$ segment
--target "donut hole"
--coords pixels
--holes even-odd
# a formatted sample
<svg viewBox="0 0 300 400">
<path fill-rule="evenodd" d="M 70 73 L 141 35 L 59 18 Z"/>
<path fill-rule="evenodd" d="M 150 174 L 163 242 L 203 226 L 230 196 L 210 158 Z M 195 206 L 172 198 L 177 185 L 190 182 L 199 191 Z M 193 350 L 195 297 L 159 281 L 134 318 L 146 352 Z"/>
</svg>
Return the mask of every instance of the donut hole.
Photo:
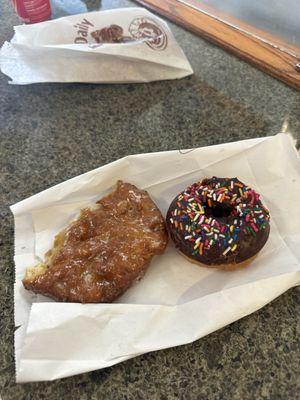
<svg viewBox="0 0 300 400">
<path fill-rule="evenodd" d="M 218 219 L 222 219 L 223 218 L 225 219 L 231 215 L 232 209 L 232 208 L 226 205 L 215 205 L 217 206 L 210 207 L 206 207 L 206 208 L 205 212 L 206 216 L 211 217 Z"/>
</svg>

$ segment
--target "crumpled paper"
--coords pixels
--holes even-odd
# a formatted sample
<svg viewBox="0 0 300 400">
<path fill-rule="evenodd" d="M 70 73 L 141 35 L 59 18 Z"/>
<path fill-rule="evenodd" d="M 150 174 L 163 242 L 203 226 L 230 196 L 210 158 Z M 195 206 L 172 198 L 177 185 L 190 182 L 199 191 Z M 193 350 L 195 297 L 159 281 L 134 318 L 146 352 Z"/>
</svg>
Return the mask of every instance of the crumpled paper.
<svg viewBox="0 0 300 400">
<path fill-rule="evenodd" d="M 300 176 L 299 159 L 290 137 L 284 133 L 273 137 L 248 140 L 185 151 L 178 151 L 144 154 L 129 156 L 69 180 L 11 206 L 15 221 L 15 262 L 16 272 L 15 295 L 15 323 L 18 328 L 15 335 L 16 369 L 16 382 L 52 380 L 110 366 L 144 353 L 192 342 L 255 311 L 300 282 L 300 227 L 299 210 Z M 179 254 L 170 242 L 164 254 L 154 258 L 145 276 L 113 304 L 88 304 L 58 303 L 42 296 L 33 294 L 23 288 L 21 281 L 27 267 L 37 262 L 52 245 L 54 236 L 58 232 L 77 216 L 81 208 L 91 205 L 98 199 L 111 190 L 117 179 L 122 179 L 147 190 L 164 215 L 173 197 L 187 185 L 195 181 L 212 175 L 221 176 L 237 176 L 258 191 L 271 214 L 271 234 L 265 246 L 249 267 L 234 271 L 223 271 L 198 266 L 189 262 Z"/>
<path fill-rule="evenodd" d="M 192 74 L 193 70 L 174 37 L 166 22 L 142 8 L 126 8 L 80 14 L 66 17 L 31 25 L 21 25 L 15 27 L 15 34 L 11 42 L 5 42 L 0 52 L 0 65 L 1 71 L 13 80 L 9 83 L 20 84 L 27 84 L 41 82 L 82 82 L 105 83 L 146 82 L 160 80 L 181 78 Z"/>
</svg>

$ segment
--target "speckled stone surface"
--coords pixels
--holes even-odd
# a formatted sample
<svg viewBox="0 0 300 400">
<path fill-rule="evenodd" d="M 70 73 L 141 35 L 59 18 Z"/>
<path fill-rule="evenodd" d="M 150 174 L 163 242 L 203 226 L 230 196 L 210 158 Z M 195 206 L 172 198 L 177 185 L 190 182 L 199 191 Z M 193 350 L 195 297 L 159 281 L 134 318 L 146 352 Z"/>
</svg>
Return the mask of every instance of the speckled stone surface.
<svg viewBox="0 0 300 400">
<path fill-rule="evenodd" d="M 39 399 L 117 400 L 122 399 L 250 399 L 295 400 L 300 398 L 299 336 L 300 332 L 300 289 L 295 287 L 261 310 L 192 344 L 144 355 L 110 368 L 52 382 L 15 385 L 13 335 L 13 221 L 8 206 L 53 185 L 128 154 L 193 147 L 274 134 L 280 131 L 283 125 L 296 135 L 300 133 L 300 96 L 297 92 L 194 35 L 170 23 L 175 35 L 193 66 L 195 74 L 185 79 L 147 84 L 118 85 L 48 84 L 25 86 L 8 86 L 6 76 L 0 75 L 1 203 L 0 274 L 0 392 L 2 400 Z M 126 6 L 134 3 L 122 1 L 70 1 L 57 1 L 53 8 L 56 16 L 69 12 L 82 12 L 86 4 L 89 10 L 98 9 L 101 2 L 103 8 Z M 13 31 L 12 26 L 19 23 L 8 1 L 0 0 L 1 14 L 0 43 L 11 38 Z"/>
</svg>

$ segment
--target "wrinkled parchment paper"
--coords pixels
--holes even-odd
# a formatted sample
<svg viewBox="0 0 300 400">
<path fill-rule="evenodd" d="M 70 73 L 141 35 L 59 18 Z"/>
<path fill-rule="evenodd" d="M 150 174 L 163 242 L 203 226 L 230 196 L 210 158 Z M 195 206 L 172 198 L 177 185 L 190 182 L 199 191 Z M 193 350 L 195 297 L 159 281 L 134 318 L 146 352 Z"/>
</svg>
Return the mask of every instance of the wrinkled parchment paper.
<svg viewBox="0 0 300 400">
<path fill-rule="evenodd" d="M 18 327 L 15 337 L 16 363 L 16 382 L 51 380 L 110 366 L 144 353 L 191 342 L 257 310 L 290 288 L 298 284 L 300 280 L 300 220 L 299 216 L 300 172 L 299 159 L 291 139 L 285 133 L 272 137 L 248 140 L 185 151 L 175 151 L 129 156 L 67 181 L 20 202 L 11 207 L 15 220 L 15 262 L 16 272 L 15 295 L 15 323 Z M 91 205 L 112 188 L 117 179 L 123 179 L 149 191 L 151 196 L 164 214 L 174 196 L 188 184 L 211 175 L 232 177 L 237 176 L 260 192 L 271 214 L 271 232 L 268 242 L 250 266 L 244 269 L 230 272 L 200 267 L 189 262 L 178 253 L 170 242 L 164 255 L 154 258 L 145 276 L 113 304 L 90 304 L 58 303 L 39 295 L 32 294 L 24 289 L 21 282 L 26 268 L 39 260 L 52 245 L 54 235 L 79 214 L 81 208 Z"/>
<path fill-rule="evenodd" d="M 142 8 L 125 8 L 112 10 L 94 12 L 75 15 L 31 25 L 21 25 L 15 27 L 15 34 L 11 42 L 5 42 L 0 52 L 0 65 L 1 71 L 13 80 L 9 83 L 20 84 L 27 84 L 41 82 L 83 82 L 106 83 L 145 82 L 160 80 L 181 78 L 192 74 L 193 70 L 174 37 L 166 22 Z M 93 32 L 97 32 L 98 42 L 93 36 Z"/>
</svg>

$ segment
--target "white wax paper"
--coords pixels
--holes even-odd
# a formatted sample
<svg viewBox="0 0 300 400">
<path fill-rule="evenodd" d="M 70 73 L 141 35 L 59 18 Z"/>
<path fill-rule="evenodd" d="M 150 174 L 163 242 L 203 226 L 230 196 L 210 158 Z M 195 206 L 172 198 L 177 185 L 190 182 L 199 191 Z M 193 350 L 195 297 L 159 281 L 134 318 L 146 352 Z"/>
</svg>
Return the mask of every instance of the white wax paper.
<svg viewBox="0 0 300 400">
<path fill-rule="evenodd" d="M 158 80 L 181 78 L 194 73 L 189 63 L 174 37 L 166 22 L 142 8 L 125 8 L 103 11 L 93 12 L 69 16 L 32 25 L 15 26 L 15 34 L 11 42 L 5 42 L 0 52 L 0 67 L 2 72 L 9 76 L 14 84 L 27 84 L 39 82 L 82 82 L 105 83 L 146 82 Z M 102 29 L 102 42 L 97 44 L 91 33 Z M 110 38 L 117 32 L 125 40 L 120 43 L 110 43 Z"/>
<path fill-rule="evenodd" d="M 15 260 L 16 272 L 15 295 L 15 322 L 18 327 L 15 338 L 17 382 L 51 380 L 106 367 L 147 352 L 192 342 L 260 308 L 290 288 L 298 284 L 300 280 L 300 220 L 299 216 L 300 174 L 299 159 L 291 139 L 285 133 L 272 137 L 248 140 L 185 151 L 175 151 L 129 156 L 67 181 L 20 202 L 11 207 L 15 220 Z M 170 242 L 164 254 L 154 258 L 144 278 L 133 286 L 113 304 L 91 304 L 57 303 L 45 297 L 32 294 L 24 289 L 21 282 L 26 268 L 37 262 L 52 245 L 54 235 L 76 217 L 82 207 L 91 205 L 114 186 L 117 179 L 122 179 L 147 190 L 164 215 L 173 197 L 187 185 L 195 181 L 212 175 L 232 177 L 237 176 L 258 191 L 271 214 L 271 232 L 268 242 L 249 267 L 234 271 L 222 271 L 198 266 L 189 262 L 178 253 Z"/>
</svg>

